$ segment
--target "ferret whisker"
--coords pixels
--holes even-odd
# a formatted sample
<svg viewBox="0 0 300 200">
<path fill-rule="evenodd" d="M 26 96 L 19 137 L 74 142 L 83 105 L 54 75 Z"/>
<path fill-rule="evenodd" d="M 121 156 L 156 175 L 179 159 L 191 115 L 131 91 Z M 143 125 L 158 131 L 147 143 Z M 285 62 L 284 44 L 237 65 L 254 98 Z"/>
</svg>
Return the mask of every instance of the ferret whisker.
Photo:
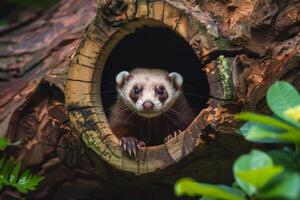
<svg viewBox="0 0 300 200">
<path fill-rule="evenodd" d="M 110 90 L 106 91 L 101 91 L 101 95 L 105 94 L 118 93 L 116 90 Z"/>
<path fill-rule="evenodd" d="M 168 134 L 170 134 L 170 132 L 169 123 L 166 123 L 167 129 Z"/>
<path fill-rule="evenodd" d="M 187 123 L 182 114 L 173 109 L 171 109 L 167 110 L 171 113 L 172 113 L 180 118 L 185 124 L 186 127 L 187 125 Z"/>
<path fill-rule="evenodd" d="M 200 95 L 193 93 L 184 93 L 185 96 L 192 96 L 197 97 L 201 99 L 206 98 L 211 96 L 207 95 L 209 96 Z"/>
<path fill-rule="evenodd" d="M 126 120 L 129 120 L 136 112 L 137 114 L 137 111 L 133 111 L 135 112 L 132 112 Z"/>
<path fill-rule="evenodd" d="M 107 83 L 115 87 L 116 84 L 114 82 L 107 80 L 102 80 L 102 83 L 106 82 Z"/>
<path fill-rule="evenodd" d="M 124 108 L 126 109 L 123 109 L 119 112 L 113 115 L 109 118 L 111 120 L 115 118 L 117 116 L 118 116 L 125 111 L 130 110 L 129 108 Z"/>
<path fill-rule="evenodd" d="M 174 116 L 180 121 L 184 123 L 185 123 L 177 114 L 172 112 L 169 110 L 168 109 L 167 113 L 172 114 Z M 172 118 L 168 118 L 167 115 L 166 116 L 170 121 L 174 121 Z"/>
<path fill-rule="evenodd" d="M 183 114 L 173 109 L 169 109 L 172 111 L 176 113 L 178 114 L 176 115 L 179 115 L 181 117 L 187 127 L 188 124 L 183 115 Z"/>
<path fill-rule="evenodd" d="M 145 143 L 149 143 L 151 138 L 151 122 L 149 118 L 148 120 L 148 135 L 147 142 Z"/>
<path fill-rule="evenodd" d="M 220 98 L 210 95 L 200 95 L 193 93 L 184 93 L 185 96 L 194 96 L 199 98 L 200 99 L 206 98 L 210 98 L 222 101 L 230 101 L 233 99 L 224 99 Z"/>
<path fill-rule="evenodd" d="M 164 117 L 167 118 L 166 123 L 165 123 L 167 127 L 167 133 L 170 134 L 170 130 L 168 121 L 172 121 L 173 120 L 169 118 L 167 114 L 164 114 Z M 163 117 L 162 119 L 164 119 Z"/>
</svg>

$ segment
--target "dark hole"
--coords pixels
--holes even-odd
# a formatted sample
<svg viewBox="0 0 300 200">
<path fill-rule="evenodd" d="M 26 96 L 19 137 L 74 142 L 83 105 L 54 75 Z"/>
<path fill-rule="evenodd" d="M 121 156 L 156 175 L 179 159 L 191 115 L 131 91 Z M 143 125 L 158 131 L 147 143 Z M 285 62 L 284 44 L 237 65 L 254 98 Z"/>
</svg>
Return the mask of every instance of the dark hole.
<svg viewBox="0 0 300 200">
<path fill-rule="evenodd" d="M 101 87 L 103 106 L 107 115 L 109 112 L 109 108 L 112 106 L 116 99 L 117 93 L 111 91 L 115 91 L 115 76 L 121 71 L 125 70 L 130 71 L 131 69 L 143 67 L 156 68 L 163 69 L 170 72 L 174 71 L 180 73 L 184 79 L 184 93 L 190 105 L 198 111 L 206 107 L 209 96 L 209 87 L 206 75 L 203 69 L 203 65 L 199 60 L 191 46 L 180 36 L 168 28 L 161 28 L 145 26 L 142 28 L 138 29 L 132 34 L 128 35 L 121 40 L 112 51 L 106 62 L 102 78 L 102 87 Z"/>
</svg>

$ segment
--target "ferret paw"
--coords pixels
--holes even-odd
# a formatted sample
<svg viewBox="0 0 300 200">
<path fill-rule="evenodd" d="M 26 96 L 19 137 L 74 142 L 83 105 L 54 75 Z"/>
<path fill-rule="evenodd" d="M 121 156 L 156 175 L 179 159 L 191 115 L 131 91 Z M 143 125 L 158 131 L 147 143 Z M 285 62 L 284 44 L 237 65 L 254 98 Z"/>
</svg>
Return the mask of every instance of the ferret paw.
<svg viewBox="0 0 300 200">
<path fill-rule="evenodd" d="M 173 134 L 169 134 L 168 136 L 164 138 L 164 141 L 165 143 L 169 141 L 175 137 L 177 137 L 180 133 L 180 129 L 179 131 L 175 131 Z"/>
<path fill-rule="evenodd" d="M 124 151 L 128 153 L 130 157 L 135 156 L 136 156 L 137 151 L 138 151 L 142 148 L 140 147 L 144 147 L 146 146 L 145 142 L 139 140 L 133 137 L 122 137 L 120 140 L 120 145 L 123 149 Z"/>
</svg>

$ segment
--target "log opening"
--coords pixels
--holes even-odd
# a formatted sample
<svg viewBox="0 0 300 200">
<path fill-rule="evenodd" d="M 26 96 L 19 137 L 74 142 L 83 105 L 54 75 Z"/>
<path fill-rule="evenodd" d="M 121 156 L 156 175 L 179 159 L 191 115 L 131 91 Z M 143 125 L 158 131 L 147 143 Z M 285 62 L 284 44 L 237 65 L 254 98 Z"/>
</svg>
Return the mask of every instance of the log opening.
<svg viewBox="0 0 300 200">
<path fill-rule="evenodd" d="M 183 44 L 179 48 L 183 51 L 191 52 L 183 62 L 187 62 L 193 65 L 189 70 L 189 66 L 180 66 L 178 72 L 189 78 L 194 87 L 198 83 L 202 85 L 197 88 L 201 90 L 200 96 L 208 96 L 208 93 L 221 98 L 224 94 L 222 84 L 216 85 L 213 77 L 217 75 L 213 69 L 202 71 L 203 66 L 198 59 L 206 61 L 208 53 L 224 46 L 223 42 L 219 48 L 220 38 L 217 43 L 211 34 L 208 32 L 205 26 L 191 16 L 183 13 L 177 8 L 163 1 L 155 1 L 148 5 L 149 2 L 139 2 L 137 6 L 137 13 L 130 13 L 137 16 L 132 16 L 126 20 L 119 23 L 114 21 L 123 18 L 106 18 L 108 16 L 98 17 L 89 27 L 78 51 L 69 67 L 67 84 L 66 85 L 66 103 L 68 107 L 70 120 L 85 143 L 101 159 L 120 170 L 140 174 L 150 173 L 167 167 L 177 162 L 188 155 L 198 146 L 204 142 L 200 138 L 203 129 L 207 126 L 207 113 L 204 108 L 186 130 L 182 131 L 178 136 L 161 145 L 147 147 L 142 149 L 134 159 L 130 159 L 123 151 L 119 145 L 119 141 L 112 131 L 108 123 L 101 97 L 101 87 L 105 84 L 101 81 L 101 77 L 109 78 L 114 75 L 107 75 L 105 70 L 111 70 L 116 74 L 119 70 L 110 69 L 111 66 L 106 66 L 107 62 L 119 43 L 127 36 L 133 35 L 137 32 L 144 31 L 151 29 L 156 29 L 159 35 L 166 31 L 168 34 L 172 33 L 174 38 L 177 38 L 175 44 Z M 199 110 L 204 107 L 207 99 L 203 102 L 196 100 Z M 167 71 L 176 71 L 175 67 L 166 64 L 171 69 Z M 127 64 L 141 64 L 137 62 Z M 105 108 L 107 103 L 104 98 Z M 157 58 L 157 62 L 162 61 Z M 194 94 L 198 91 L 192 91 Z M 137 67 L 133 65 L 129 67 Z"/>
<path fill-rule="evenodd" d="M 129 71 L 135 68 L 143 67 L 163 69 L 170 72 L 175 71 L 181 74 L 184 79 L 184 94 L 190 105 L 199 113 L 202 109 L 207 107 L 207 102 L 209 98 L 209 84 L 201 62 L 190 45 L 179 35 L 170 29 L 165 27 L 158 27 L 144 26 L 141 28 L 136 29 L 134 33 L 128 35 L 121 39 L 108 57 L 104 67 L 101 79 L 101 96 L 104 110 L 107 116 L 108 115 L 111 107 L 116 100 L 117 94 L 114 81 L 117 73 L 124 70 Z"/>
</svg>

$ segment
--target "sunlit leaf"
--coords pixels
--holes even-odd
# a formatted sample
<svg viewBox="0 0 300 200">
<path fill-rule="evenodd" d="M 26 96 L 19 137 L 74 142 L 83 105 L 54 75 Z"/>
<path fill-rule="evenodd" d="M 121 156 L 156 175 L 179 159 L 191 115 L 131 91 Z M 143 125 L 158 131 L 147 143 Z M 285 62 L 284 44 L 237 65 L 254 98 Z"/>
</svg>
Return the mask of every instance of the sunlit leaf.
<svg viewBox="0 0 300 200">
<path fill-rule="evenodd" d="M 298 107 L 289 108 L 291 109 L 286 110 L 284 114 L 289 117 L 300 123 L 300 105 L 296 106 Z"/>
<path fill-rule="evenodd" d="M 175 186 L 175 192 L 177 196 L 187 195 L 192 197 L 197 196 L 207 196 L 203 199 L 210 199 L 231 200 L 244 200 L 246 199 L 244 194 L 239 190 L 226 186 L 217 186 L 209 184 L 198 183 L 192 179 L 188 178 L 183 178 L 178 181 L 177 182 Z"/>
<path fill-rule="evenodd" d="M 254 186 L 256 187 L 254 188 L 260 189 L 264 187 L 269 181 L 282 172 L 283 172 L 283 167 L 279 166 L 266 166 L 268 167 L 263 167 L 261 168 L 243 171 L 236 172 L 237 177 L 245 182 Z"/>
<path fill-rule="evenodd" d="M 287 172 L 276 178 L 274 182 L 267 187 L 256 195 L 257 199 L 271 199 L 269 200 L 276 199 L 280 199 L 299 200 L 300 198 L 300 177 L 299 173 L 293 172 Z"/>
<path fill-rule="evenodd" d="M 219 200 L 219 199 L 206 196 L 204 196 L 199 200 Z"/>
<path fill-rule="evenodd" d="M 275 127 L 280 129 L 289 130 L 296 130 L 294 127 L 284 122 L 272 117 L 265 115 L 258 114 L 249 112 L 246 112 L 238 114 L 235 117 L 236 119 L 245 120 L 252 122 L 260 123 L 261 124 Z"/>
<path fill-rule="evenodd" d="M 286 111 L 292 108 L 295 108 L 300 105 L 300 96 L 298 92 L 292 85 L 287 82 L 283 81 L 278 81 L 271 86 L 267 92 L 267 101 L 270 108 L 277 116 L 289 122 L 298 127 L 300 127 L 300 124 L 295 120 L 285 114 Z"/>
<path fill-rule="evenodd" d="M 256 125 L 258 126 L 253 126 L 250 128 L 249 129 L 246 135 L 246 139 L 250 141 L 259 142 L 279 143 L 285 143 L 289 142 L 291 143 L 300 144 L 300 132 L 297 131 L 293 131 L 277 132 L 267 127 L 260 126 Z"/>
<path fill-rule="evenodd" d="M 242 156 L 237 159 L 234 164 L 234 175 L 236 180 L 239 185 L 248 195 L 253 196 L 258 190 L 262 188 L 283 170 L 281 169 L 283 168 L 274 166 L 271 158 L 265 153 L 261 151 L 256 150 L 252 150 L 250 153 Z"/>
</svg>

